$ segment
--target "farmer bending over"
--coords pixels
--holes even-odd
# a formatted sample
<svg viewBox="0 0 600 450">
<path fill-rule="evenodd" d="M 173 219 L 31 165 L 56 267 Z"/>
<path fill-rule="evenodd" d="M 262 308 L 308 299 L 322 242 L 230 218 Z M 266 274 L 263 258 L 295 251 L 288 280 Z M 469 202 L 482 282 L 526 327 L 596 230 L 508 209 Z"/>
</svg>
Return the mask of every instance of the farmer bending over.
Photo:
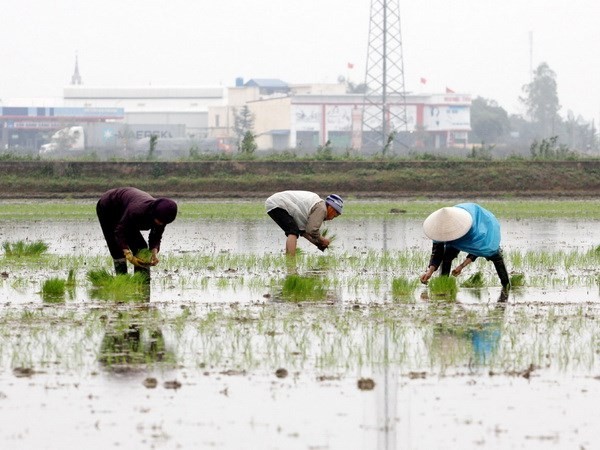
<svg viewBox="0 0 600 450">
<path fill-rule="evenodd" d="M 452 271 L 452 276 L 458 276 L 464 268 L 481 256 L 493 262 L 503 288 L 510 287 L 509 277 L 505 265 L 500 246 L 500 224 L 491 212 L 474 203 L 464 203 L 449 207 L 444 207 L 430 214 L 423 223 L 424 234 L 433 240 L 433 247 L 427 271 L 419 278 L 425 285 L 441 264 L 441 275 L 449 276 L 452 263 L 461 250 L 468 253 L 467 258 Z"/>
<path fill-rule="evenodd" d="M 342 213 L 343 201 L 341 197 L 335 194 L 331 194 L 324 201 L 314 192 L 295 190 L 289 190 L 274 194 L 267 199 L 265 204 L 268 215 L 277 223 L 287 236 L 286 245 L 286 255 L 295 256 L 298 236 L 302 236 L 323 251 L 330 245 L 330 240 L 322 236 L 319 231 L 323 221 L 334 219 Z"/>
<path fill-rule="evenodd" d="M 160 249 L 161 239 L 166 225 L 174 221 L 177 214 L 177 205 L 173 200 L 166 198 L 155 198 L 143 191 L 132 187 L 110 189 L 99 198 L 96 209 L 99 222 L 111 255 L 114 261 L 115 273 L 120 274 L 127 274 L 127 261 L 134 265 L 134 272 L 144 273 L 149 279 L 150 271 L 149 267 L 158 264 L 159 260 L 157 256 Z M 149 245 L 151 252 L 150 261 L 146 263 L 134 256 L 142 249 L 147 249 L 148 245 L 139 230 L 150 230 L 149 237 Z"/>
</svg>

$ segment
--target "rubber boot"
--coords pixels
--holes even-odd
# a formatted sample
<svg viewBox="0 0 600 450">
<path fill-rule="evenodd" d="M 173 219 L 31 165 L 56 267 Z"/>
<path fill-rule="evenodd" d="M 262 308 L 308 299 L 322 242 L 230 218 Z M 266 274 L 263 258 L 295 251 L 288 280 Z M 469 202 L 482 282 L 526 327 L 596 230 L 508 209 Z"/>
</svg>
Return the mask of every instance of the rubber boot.
<svg viewBox="0 0 600 450">
<path fill-rule="evenodd" d="M 127 274 L 127 264 L 126 259 L 122 258 L 123 259 L 113 259 L 115 271 L 116 275 Z"/>
<path fill-rule="evenodd" d="M 492 257 L 492 261 L 494 265 L 501 282 L 503 289 L 510 289 L 510 280 L 503 258 L 501 254 L 497 257 Z"/>
</svg>

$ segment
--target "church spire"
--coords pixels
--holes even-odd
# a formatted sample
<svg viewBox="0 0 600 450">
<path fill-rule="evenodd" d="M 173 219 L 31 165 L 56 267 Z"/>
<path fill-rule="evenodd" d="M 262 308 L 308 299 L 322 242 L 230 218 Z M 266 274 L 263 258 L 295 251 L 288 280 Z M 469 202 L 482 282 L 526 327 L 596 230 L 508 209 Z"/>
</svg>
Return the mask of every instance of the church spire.
<svg viewBox="0 0 600 450">
<path fill-rule="evenodd" d="M 79 85 L 83 84 L 82 79 L 79 73 L 78 64 L 78 56 L 76 53 L 75 66 L 74 72 L 71 79 L 71 85 Z"/>
</svg>

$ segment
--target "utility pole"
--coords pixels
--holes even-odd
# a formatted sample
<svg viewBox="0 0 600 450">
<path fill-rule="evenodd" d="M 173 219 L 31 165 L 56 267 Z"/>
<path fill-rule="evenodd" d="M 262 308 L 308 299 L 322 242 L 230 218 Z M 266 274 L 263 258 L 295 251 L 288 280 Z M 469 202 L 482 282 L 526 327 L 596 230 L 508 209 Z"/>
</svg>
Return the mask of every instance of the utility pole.
<svg viewBox="0 0 600 450">
<path fill-rule="evenodd" d="M 362 148 L 381 149 L 384 154 L 397 142 L 407 147 L 408 135 L 408 124 L 406 110 L 406 95 L 405 88 L 399 0 L 371 0 L 369 31 L 369 42 L 367 56 L 365 83 L 367 87 L 363 103 L 362 126 Z"/>
</svg>

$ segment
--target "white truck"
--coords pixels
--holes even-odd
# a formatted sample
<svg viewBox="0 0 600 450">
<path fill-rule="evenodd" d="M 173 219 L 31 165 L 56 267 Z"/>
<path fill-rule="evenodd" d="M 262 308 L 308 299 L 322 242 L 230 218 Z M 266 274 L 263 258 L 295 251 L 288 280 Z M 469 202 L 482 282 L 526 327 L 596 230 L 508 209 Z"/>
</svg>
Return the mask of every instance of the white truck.
<svg viewBox="0 0 600 450">
<path fill-rule="evenodd" d="M 85 148 L 85 137 L 84 128 L 81 126 L 73 126 L 59 130 L 53 134 L 50 142 L 41 146 L 39 151 L 40 155 L 44 155 L 66 151 L 83 151 Z"/>
</svg>

